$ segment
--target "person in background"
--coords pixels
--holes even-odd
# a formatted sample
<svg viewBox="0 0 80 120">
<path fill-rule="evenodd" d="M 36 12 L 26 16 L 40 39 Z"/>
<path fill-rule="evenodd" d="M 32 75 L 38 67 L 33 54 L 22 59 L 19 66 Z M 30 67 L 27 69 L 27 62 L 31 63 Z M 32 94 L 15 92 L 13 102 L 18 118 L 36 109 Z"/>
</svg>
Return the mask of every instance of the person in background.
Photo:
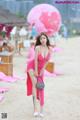
<svg viewBox="0 0 80 120">
<path fill-rule="evenodd" d="M 33 22 L 31 32 L 31 36 L 32 36 L 34 40 L 38 34 L 35 26 L 35 22 L 34 24 Z"/>
<path fill-rule="evenodd" d="M 9 48 L 6 42 L 4 42 L 2 48 L 2 52 L 5 51 L 9 52 Z"/>
<path fill-rule="evenodd" d="M 3 41 L 3 45 L 1 47 L 1 51 L 0 52 L 14 52 L 14 48 L 11 44 L 4 42 Z"/>
</svg>

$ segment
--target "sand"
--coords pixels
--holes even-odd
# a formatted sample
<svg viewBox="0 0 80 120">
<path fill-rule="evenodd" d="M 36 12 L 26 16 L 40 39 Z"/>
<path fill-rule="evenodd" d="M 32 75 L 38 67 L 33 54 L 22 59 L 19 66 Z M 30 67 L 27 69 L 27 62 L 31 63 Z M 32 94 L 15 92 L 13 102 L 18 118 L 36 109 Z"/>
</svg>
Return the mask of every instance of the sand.
<svg viewBox="0 0 80 120">
<path fill-rule="evenodd" d="M 64 74 L 62 75 L 51 77 L 45 77 L 45 86 L 46 84 L 45 91 L 45 97 L 44 114 L 44 118 L 37 117 L 33 117 L 33 109 L 32 98 L 31 96 L 29 97 L 26 96 L 26 76 L 25 72 L 26 64 L 26 60 L 27 50 L 25 49 L 21 51 L 23 55 L 22 56 L 15 54 L 13 59 L 14 63 L 13 61 L 14 74 L 16 74 L 24 78 L 23 80 L 17 80 L 16 82 L 12 83 L 10 83 L 0 82 L 0 86 L 5 86 L 10 88 L 10 90 L 8 92 L 4 93 L 4 98 L 2 102 L 0 102 L 0 120 L 5 120 L 3 119 L 2 118 L 2 113 L 7 113 L 7 118 L 4 119 L 7 120 L 42 120 L 40 119 L 47 120 L 80 120 L 80 69 L 80 52 L 79 54 L 80 48 L 80 37 L 73 37 L 75 38 L 70 38 L 67 40 L 62 39 L 56 42 L 56 45 L 62 49 L 60 52 L 57 52 L 53 54 L 53 60 L 55 63 L 55 71 L 58 71 Z M 38 111 L 39 109 L 39 102 L 37 102 L 38 106 Z"/>
</svg>

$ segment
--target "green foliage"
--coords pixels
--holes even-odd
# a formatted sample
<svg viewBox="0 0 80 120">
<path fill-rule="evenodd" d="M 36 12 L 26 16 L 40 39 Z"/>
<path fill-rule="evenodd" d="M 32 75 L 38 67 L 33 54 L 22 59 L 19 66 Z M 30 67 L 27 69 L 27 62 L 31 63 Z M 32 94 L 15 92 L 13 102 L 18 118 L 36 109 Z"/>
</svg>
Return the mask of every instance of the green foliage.
<svg viewBox="0 0 80 120">
<path fill-rule="evenodd" d="M 26 17 L 24 15 L 20 13 L 16 13 L 17 18 L 18 17 L 23 18 Z"/>
<path fill-rule="evenodd" d="M 34 0 L 34 4 L 35 2 L 37 4 L 46 2 L 46 0 Z"/>
<path fill-rule="evenodd" d="M 6 32 L 2 31 L 1 30 L 0 34 L 4 39 L 6 35 Z"/>
</svg>

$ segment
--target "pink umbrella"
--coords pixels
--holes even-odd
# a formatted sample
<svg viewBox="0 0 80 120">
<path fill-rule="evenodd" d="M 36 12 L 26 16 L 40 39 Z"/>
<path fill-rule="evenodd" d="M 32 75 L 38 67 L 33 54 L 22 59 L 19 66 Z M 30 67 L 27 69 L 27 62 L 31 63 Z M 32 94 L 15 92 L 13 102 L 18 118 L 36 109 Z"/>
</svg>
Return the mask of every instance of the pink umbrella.
<svg viewBox="0 0 80 120">
<path fill-rule="evenodd" d="M 40 4 L 38 5 L 31 9 L 31 10 L 28 15 L 27 19 L 28 23 L 32 25 L 33 24 L 34 24 L 36 29 L 38 33 L 45 32 L 48 34 L 46 35 L 52 35 L 59 31 L 61 23 L 61 16 L 58 10 L 58 9 L 51 5 L 47 4 Z"/>
</svg>

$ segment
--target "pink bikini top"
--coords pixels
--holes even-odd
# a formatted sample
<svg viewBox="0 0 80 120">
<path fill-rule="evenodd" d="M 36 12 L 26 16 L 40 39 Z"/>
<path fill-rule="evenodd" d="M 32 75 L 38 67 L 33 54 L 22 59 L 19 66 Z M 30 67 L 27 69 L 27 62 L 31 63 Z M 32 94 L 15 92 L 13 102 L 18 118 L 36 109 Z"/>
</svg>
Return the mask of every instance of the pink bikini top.
<svg viewBox="0 0 80 120">
<path fill-rule="evenodd" d="M 39 73 L 40 71 L 44 66 L 44 65 L 50 58 L 50 53 L 47 54 L 46 57 L 43 57 L 41 53 L 38 55 L 38 65 Z"/>
<path fill-rule="evenodd" d="M 38 58 L 39 61 L 44 61 L 45 62 L 49 60 L 50 58 L 50 53 L 47 54 L 46 57 L 43 57 L 41 53 L 39 53 Z"/>
</svg>

